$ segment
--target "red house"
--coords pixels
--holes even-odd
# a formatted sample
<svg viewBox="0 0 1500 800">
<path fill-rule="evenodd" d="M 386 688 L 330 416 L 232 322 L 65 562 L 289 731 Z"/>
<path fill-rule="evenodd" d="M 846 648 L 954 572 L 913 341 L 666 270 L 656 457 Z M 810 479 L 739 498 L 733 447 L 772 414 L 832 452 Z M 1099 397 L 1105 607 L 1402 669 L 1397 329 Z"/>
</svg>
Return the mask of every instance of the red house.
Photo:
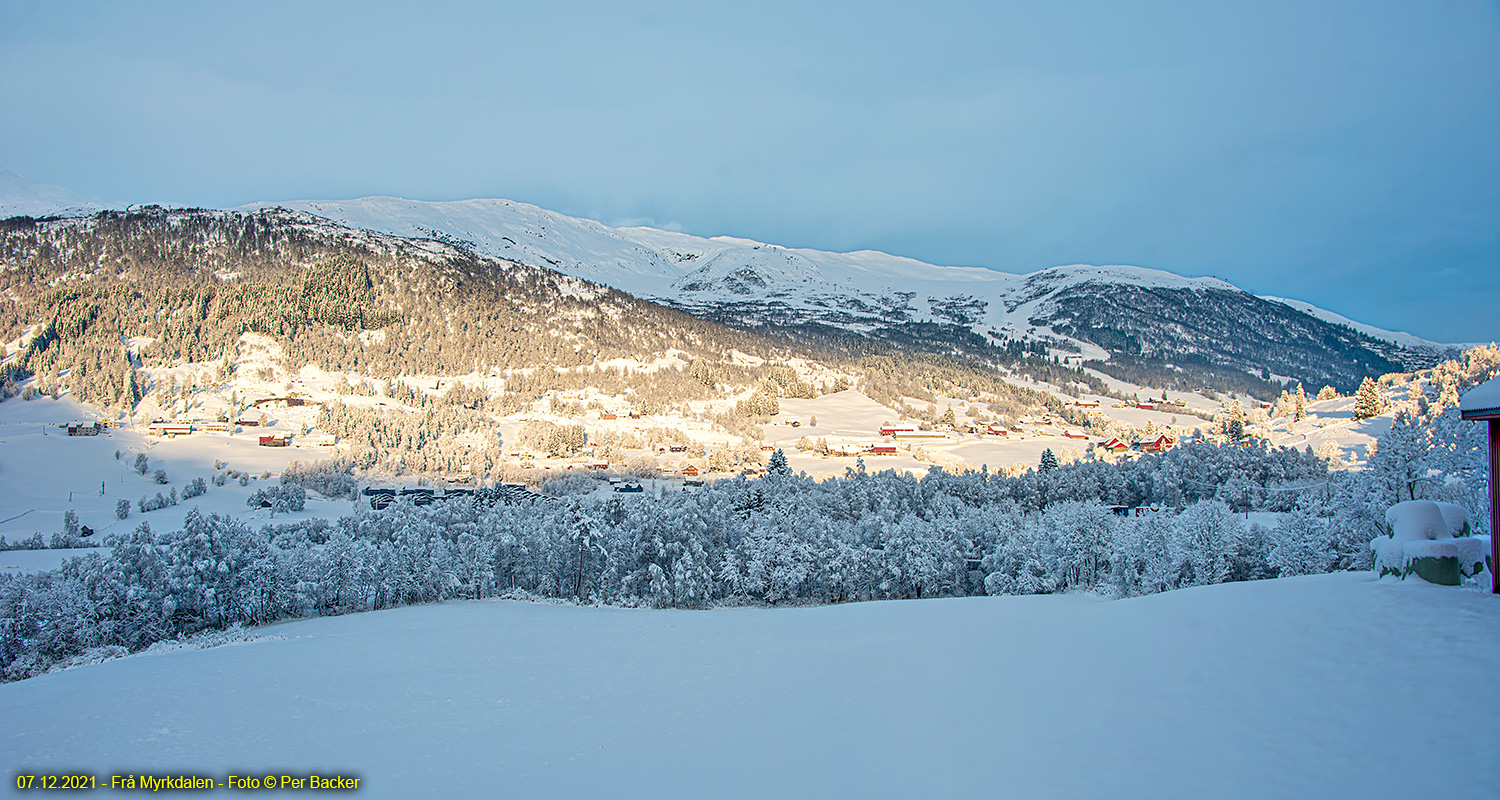
<svg viewBox="0 0 1500 800">
<path fill-rule="evenodd" d="M 1473 421 L 1485 421 L 1488 425 L 1489 485 L 1490 511 L 1492 593 L 1500 595 L 1500 485 L 1497 481 L 1497 474 L 1500 470 L 1500 378 L 1494 378 L 1472 389 L 1464 394 L 1460 401 L 1461 419 Z"/>
<path fill-rule="evenodd" d="M 897 449 L 895 445 L 875 445 L 870 449 L 871 455 L 888 455 L 893 456 L 897 454 Z"/>
<path fill-rule="evenodd" d="M 1112 437 L 1097 446 L 1110 453 L 1117 454 L 1128 451 L 1131 447 L 1116 437 Z"/>
<path fill-rule="evenodd" d="M 1160 434 L 1154 437 L 1149 437 L 1137 439 L 1134 446 L 1141 451 L 1150 453 L 1163 452 L 1172 449 L 1176 444 L 1175 439 L 1164 434 Z"/>
<path fill-rule="evenodd" d="M 917 428 L 909 426 L 884 426 L 879 429 L 882 436 L 894 436 L 900 433 L 915 433 Z"/>
</svg>

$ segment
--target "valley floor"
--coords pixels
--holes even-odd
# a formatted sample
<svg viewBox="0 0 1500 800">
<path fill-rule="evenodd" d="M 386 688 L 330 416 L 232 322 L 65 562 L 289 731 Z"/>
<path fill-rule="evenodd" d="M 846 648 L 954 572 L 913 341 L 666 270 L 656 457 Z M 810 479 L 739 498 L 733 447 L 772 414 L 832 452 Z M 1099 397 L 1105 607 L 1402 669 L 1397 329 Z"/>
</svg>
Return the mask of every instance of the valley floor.
<svg viewBox="0 0 1500 800">
<path fill-rule="evenodd" d="M 265 639 L 232 646 L 140 655 L 0 686 L 0 760 L 13 772 L 84 770 L 99 774 L 358 774 L 363 796 L 664 797 L 1354 797 L 1485 796 L 1500 783 L 1491 737 L 1500 697 L 1490 684 L 1500 656 L 1500 597 L 1355 573 L 1218 585 L 1114 602 L 1081 595 L 878 602 L 814 608 L 653 611 L 501 601 L 460 602 L 286 623 L 256 630 Z"/>
</svg>

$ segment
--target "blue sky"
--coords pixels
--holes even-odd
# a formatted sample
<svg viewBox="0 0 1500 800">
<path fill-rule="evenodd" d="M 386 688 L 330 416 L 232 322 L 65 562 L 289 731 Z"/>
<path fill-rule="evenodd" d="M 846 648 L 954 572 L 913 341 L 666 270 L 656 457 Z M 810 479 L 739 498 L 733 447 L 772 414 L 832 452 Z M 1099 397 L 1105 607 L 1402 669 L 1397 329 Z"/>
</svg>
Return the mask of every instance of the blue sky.
<svg viewBox="0 0 1500 800">
<path fill-rule="evenodd" d="M 515 199 L 580 216 L 834 250 L 873 248 L 930 261 L 1025 272 L 1065 263 L 1124 263 L 1223 278 L 1254 292 L 1300 298 L 1359 320 L 1449 342 L 1500 339 L 1500 1 L 1400 2 L 878 3 L 333 3 L 0 3 L 0 167 L 109 199 L 228 206 L 252 201 L 389 194 L 431 200 L 489 196 Z"/>
</svg>

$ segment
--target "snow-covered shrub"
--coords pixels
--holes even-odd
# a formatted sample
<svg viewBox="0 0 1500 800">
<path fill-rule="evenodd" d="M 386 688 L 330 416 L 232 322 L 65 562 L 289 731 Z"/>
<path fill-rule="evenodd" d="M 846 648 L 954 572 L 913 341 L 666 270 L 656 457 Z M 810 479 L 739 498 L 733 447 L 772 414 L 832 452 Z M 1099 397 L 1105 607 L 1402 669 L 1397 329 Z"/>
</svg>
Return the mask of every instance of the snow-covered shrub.
<svg viewBox="0 0 1500 800">
<path fill-rule="evenodd" d="M 214 485 L 222 487 L 228 482 L 228 474 L 220 472 L 215 474 L 212 479 Z"/>
<path fill-rule="evenodd" d="M 1414 573 L 1429 581 L 1453 585 L 1491 569 L 1489 537 L 1454 536 L 1453 531 L 1469 531 L 1467 509 L 1454 505 L 1422 500 L 1399 502 L 1386 511 L 1386 533 L 1369 544 L 1375 555 L 1376 568 L 1381 576 L 1392 575 L 1404 578 Z"/>
<path fill-rule="evenodd" d="M 206 494 L 207 490 L 207 486 L 205 481 L 201 476 L 194 478 L 187 483 L 182 493 L 182 499 L 189 499 Z"/>
<path fill-rule="evenodd" d="M 168 477 L 166 471 L 159 467 L 152 475 L 152 479 L 156 484 L 168 484 Z"/>
<path fill-rule="evenodd" d="M 136 472 L 144 476 L 149 469 L 149 458 L 143 453 L 139 453 L 134 462 L 133 467 Z"/>
<path fill-rule="evenodd" d="M 80 524 L 78 515 L 76 511 L 70 509 L 64 512 L 63 519 L 63 533 L 69 537 L 77 537 L 80 530 Z"/>
<path fill-rule="evenodd" d="M 250 478 L 248 474 L 241 473 L 239 476 L 237 481 L 239 486 L 243 487 L 248 485 L 250 481 Z"/>
<path fill-rule="evenodd" d="M 129 501 L 122 499 L 117 502 L 115 512 L 118 520 L 123 520 L 129 517 L 131 505 Z"/>
</svg>

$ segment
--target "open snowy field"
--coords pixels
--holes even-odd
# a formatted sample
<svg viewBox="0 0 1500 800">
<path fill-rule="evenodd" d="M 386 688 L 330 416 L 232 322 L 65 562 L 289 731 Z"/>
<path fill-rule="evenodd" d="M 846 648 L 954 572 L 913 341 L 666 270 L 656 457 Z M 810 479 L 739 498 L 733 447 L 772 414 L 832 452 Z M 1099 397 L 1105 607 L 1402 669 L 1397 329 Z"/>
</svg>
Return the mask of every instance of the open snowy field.
<svg viewBox="0 0 1500 800">
<path fill-rule="evenodd" d="M 1377 797 L 1482 796 L 1500 780 L 1491 735 L 1500 695 L 1489 688 L 1500 653 L 1500 599 L 1484 594 L 1348 573 L 1196 588 L 1116 602 L 1082 595 L 878 602 L 814 608 L 653 611 L 501 601 L 459 602 L 280 624 L 258 630 L 266 639 L 232 646 L 141 655 L 0 686 L 0 761 L 13 771 L 117 773 L 359 775 L 364 796 L 659 797 Z"/>
<path fill-rule="evenodd" d="M 238 516 L 258 525 L 269 520 L 269 511 L 246 507 L 247 498 L 265 483 L 258 478 L 266 472 L 279 474 L 291 460 L 311 461 L 327 457 L 331 448 L 260 448 L 253 434 L 227 435 L 206 433 L 172 439 L 147 436 L 131 427 L 108 429 L 99 436 L 70 437 L 57 426 L 77 421 L 92 422 L 103 415 L 66 397 L 55 401 L 44 396 L 30 401 L 15 399 L 0 403 L 0 535 L 13 542 L 40 532 L 48 539 L 63 528 L 63 516 L 68 509 L 77 513 L 81 524 L 98 531 L 97 538 L 134 528 L 145 520 L 156 530 L 177 529 L 190 509 Z M 135 504 L 142 497 L 182 490 L 193 477 L 212 478 L 216 459 L 256 477 L 244 488 L 231 481 L 224 486 L 208 485 L 208 493 L 167 508 L 141 513 Z M 276 521 L 323 517 L 333 518 L 350 511 L 349 501 L 329 501 L 312 497 L 303 512 L 277 515 Z M 144 476 L 130 469 L 136 457 L 143 454 L 149 459 L 149 472 Z M 115 506 L 122 498 L 133 504 L 129 518 L 117 520 Z M 157 469 L 165 469 L 170 483 L 158 485 L 150 475 Z M 0 562 L 14 565 L 16 559 L 0 557 Z"/>
</svg>

